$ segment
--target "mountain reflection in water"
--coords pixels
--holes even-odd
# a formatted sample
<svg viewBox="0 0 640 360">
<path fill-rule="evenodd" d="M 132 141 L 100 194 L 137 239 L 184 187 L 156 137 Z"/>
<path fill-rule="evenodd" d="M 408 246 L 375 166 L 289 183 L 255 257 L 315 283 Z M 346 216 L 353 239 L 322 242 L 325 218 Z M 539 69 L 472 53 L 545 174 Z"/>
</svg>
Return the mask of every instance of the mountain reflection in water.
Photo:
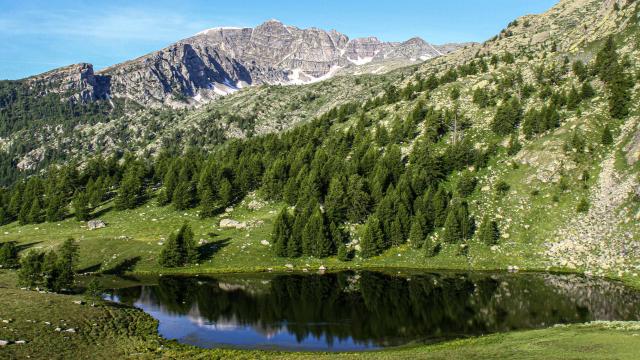
<svg viewBox="0 0 640 360">
<path fill-rule="evenodd" d="M 110 299 L 141 308 L 159 321 L 159 333 L 166 338 L 201 347 L 267 348 L 334 351 L 362 350 L 413 343 L 437 342 L 449 339 L 522 329 L 540 328 L 556 324 L 585 322 L 595 320 L 640 320 L 640 294 L 620 284 L 599 279 L 588 279 L 573 275 L 458 273 L 425 273 L 406 275 L 392 275 L 377 272 L 361 271 L 306 275 L 299 274 L 273 275 L 260 274 L 236 276 L 231 279 L 194 277 L 159 277 L 156 284 L 112 290 L 105 296 Z"/>
</svg>

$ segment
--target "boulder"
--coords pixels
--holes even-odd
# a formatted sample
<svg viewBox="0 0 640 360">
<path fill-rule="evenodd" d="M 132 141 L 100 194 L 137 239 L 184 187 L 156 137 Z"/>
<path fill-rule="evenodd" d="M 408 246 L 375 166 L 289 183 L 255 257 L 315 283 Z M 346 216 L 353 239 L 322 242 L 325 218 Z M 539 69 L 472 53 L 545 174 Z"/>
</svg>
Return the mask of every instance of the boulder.
<svg viewBox="0 0 640 360">
<path fill-rule="evenodd" d="M 227 228 L 244 229 L 247 227 L 246 223 L 237 221 L 232 219 L 222 219 L 219 224 L 220 228 Z"/>
<path fill-rule="evenodd" d="M 89 230 L 93 230 L 102 228 L 106 227 L 106 223 L 104 221 L 97 219 L 93 220 L 91 220 L 87 222 L 87 227 Z"/>
</svg>

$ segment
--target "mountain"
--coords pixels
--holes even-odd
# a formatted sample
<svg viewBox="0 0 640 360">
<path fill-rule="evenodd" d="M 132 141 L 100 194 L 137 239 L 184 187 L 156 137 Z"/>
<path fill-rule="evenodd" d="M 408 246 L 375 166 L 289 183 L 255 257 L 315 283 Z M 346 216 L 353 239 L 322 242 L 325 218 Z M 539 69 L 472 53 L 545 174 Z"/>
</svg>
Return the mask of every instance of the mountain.
<svg viewBox="0 0 640 360">
<path fill-rule="evenodd" d="M 276 20 L 270 20 L 254 28 L 238 28 L 220 27 L 205 30 L 189 38 L 177 42 L 159 51 L 95 72 L 90 64 L 78 64 L 33 77 L 32 81 L 43 83 L 49 82 L 51 91 L 68 94 L 74 99 L 84 101 L 112 98 L 130 99 L 143 106 L 159 106 L 184 107 L 190 105 L 200 105 L 214 98 L 229 94 L 248 86 L 267 84 L 305 84 L 326 79 L 345 69 L 371 63 L 379 64 L 384 68 L 386 61 L 394 61 L 393 68 L 451 53 L 467 44 L 432 45 L 419 38 L 413 38 L 403 42 L 383 42 L 374 37 L 351 39 L 335 30 L 327 31 L 315 28 L 301 29 L 283 24 Z"/>
</svg>

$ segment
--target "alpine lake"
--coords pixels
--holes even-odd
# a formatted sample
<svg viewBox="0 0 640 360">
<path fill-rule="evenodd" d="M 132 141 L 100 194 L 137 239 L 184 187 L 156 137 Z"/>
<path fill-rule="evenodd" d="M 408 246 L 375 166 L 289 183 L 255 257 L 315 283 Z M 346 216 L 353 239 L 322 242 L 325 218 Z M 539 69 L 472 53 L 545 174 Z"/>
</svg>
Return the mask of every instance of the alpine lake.
<svg viewBox="0 0 640 360">
<path fill-rule="evenodd" d="M 271 349 L 297 351 L 365 351 L 397 346 L 425 344 L 502 332 L 549 327 L 558 324 L 580 323 L 599 320 L 640 321 L 640 292 L 618 282 L 575 275 L 543 273 L 432 272 L 405 270 L 399 272 L 355 271 L 316 273 L 282 273 L 230 274 L 210 276 L 169 276 L 128 278 L 126 286 L 105 291 L 105 299 L 139 308 L 159 321 L 159 333 L 165 338 L 204 348 Z"/>
</svg>

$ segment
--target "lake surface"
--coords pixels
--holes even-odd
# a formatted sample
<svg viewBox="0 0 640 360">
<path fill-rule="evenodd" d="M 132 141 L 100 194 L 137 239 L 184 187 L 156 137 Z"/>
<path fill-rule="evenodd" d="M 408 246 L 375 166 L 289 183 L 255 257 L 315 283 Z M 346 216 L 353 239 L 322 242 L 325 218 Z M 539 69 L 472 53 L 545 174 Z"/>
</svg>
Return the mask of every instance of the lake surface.
<svg viewBox="0 0 640 360">
<path fill-rule="evenodd" d="M 262 274 L 209 277 L 161 277 L 145 281 L 146 285 L 111 290 L 104 296 L 108 299 L 137 307 L 159 320 L 159 333 L 166 338 L 205 348 L 221 347 L 320 351 L 358 351 L 414 343 L 429 343 L 498 332 L 546 327 L 556 324 L 578 323 L 596 320 L 640 320 L 640 293 L 615 282 L 572 275 L 464 273 L 413 273 L 393 274 L 365 271 L 322 274 Z"/>
</svg>

